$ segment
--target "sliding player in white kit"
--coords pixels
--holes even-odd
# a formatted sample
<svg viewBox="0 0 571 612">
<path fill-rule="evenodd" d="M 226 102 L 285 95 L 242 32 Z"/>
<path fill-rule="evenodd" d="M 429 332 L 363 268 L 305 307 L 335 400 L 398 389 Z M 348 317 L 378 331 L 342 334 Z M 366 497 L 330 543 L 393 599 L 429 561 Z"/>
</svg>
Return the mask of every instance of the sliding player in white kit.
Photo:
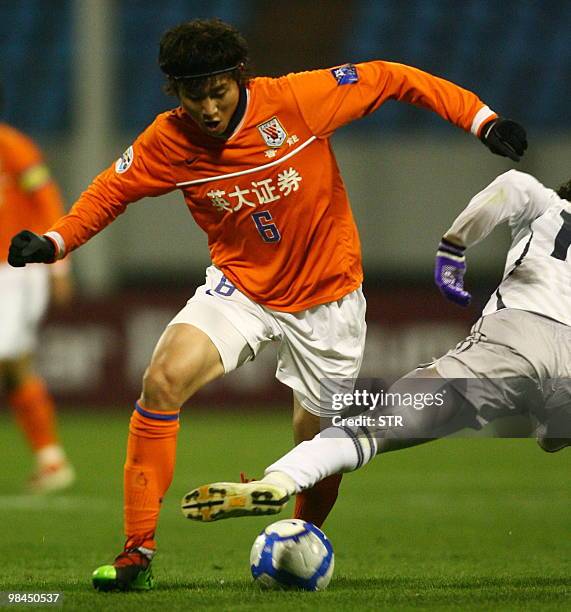
<svg viewBox="0 0 571 612">
<path fill-rule="evenodd" d="M 429 366 L 416 369 L 395 383 L 387 393 L 402 398 L 406 392 L 421 392 L 427 397 L 444 391 L 447 398 L 443 405 L 403 405 L 402 401 L 366 413 L 367 419 L 334 419 L 340 425 L 328 428 L 311 440 L 302 443 L 266 469 L 263 480 L 246 483 L 216 483 L 193 490 L 182 500 L 183 513 L 190 519 L 211 521 L 234 516 L 278 513 L 290 496 L 311 487 L 331 474 L 353 471 L 369 462 L 378 454 L 430 441 L 466 427 L 478 428 L 499 417 L 524 414 L 537 423 L 537 440 L 542 449 L 553 453 L 571 444 L 571 255 L 571 181 L 553 191 L 528 174 L 511 170 L 500 176 L 474 197 L 444 235 L 436 256 L 435 281 L 445 297 L 461 305 L 468 305 L 471 295 L 464 290 L 463 279 L 466 268 L 464 250 L 483 240 L 498 224 L 508 221 L 511 231 L 512 241 L 507 257 L 503 279 L 465 340 Z M 401 426 L 386 427 L 386 416 L 397 416 Z"/>
</svg>

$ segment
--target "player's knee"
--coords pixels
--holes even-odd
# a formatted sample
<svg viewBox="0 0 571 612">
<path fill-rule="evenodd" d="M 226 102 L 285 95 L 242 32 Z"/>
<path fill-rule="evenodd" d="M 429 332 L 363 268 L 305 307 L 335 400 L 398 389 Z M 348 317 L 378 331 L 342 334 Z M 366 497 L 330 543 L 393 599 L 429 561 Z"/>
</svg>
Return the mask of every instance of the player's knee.
<svg viewBox="0 0 571 612">
<path fill-rule="evenodd" d="M 178 371 L 176 367 L 171 367 L 165 364 L 151 364 L 145 372 L 143 379 L 143 387 L 142 398 L 145 406 L 158 410 L 170 410 L 178 408 L 182 405 L 187 398 L 185 390 L 187 386 L 185 381 Z"/>
</svg>

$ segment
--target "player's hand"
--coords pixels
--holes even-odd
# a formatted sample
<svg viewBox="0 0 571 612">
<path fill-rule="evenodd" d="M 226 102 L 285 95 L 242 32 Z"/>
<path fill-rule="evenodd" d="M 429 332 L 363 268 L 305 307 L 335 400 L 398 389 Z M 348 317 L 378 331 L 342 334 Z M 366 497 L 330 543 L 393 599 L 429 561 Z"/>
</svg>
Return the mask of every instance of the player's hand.
<svg viewBox="0 0 571 612">
<path fill-rule="evenodd" d="M 466 269 L 465 248 L 454 245 L 443 238 L 439 246 L 436 256 L 434 274 L 434 280 L 443 295 L 448 299 L 462 306 L 468 306 L 471 300 L 471 294 L 464 290 L 464 276 Z"/>
<path fill-rule="evenodd" d="M 518 163 L 528 146 L 527 143 L 526 131 L 523 127 L 514 121 L 498 117 L 483 126 L 480 138 L 485 145 L 489 148 L 492 153 L 507 157 Z"/>
<path fill-rule="evenodd" d="M 8 259 L 8 263 L 14 267 L 23 267 L 29 263 L 52 263 L 55 259 L 55 247 L 51 240 L 43 236 L 38 235 L 28 230 L 23 230 L 12 238 L 9 250 Z"/>
</svg>

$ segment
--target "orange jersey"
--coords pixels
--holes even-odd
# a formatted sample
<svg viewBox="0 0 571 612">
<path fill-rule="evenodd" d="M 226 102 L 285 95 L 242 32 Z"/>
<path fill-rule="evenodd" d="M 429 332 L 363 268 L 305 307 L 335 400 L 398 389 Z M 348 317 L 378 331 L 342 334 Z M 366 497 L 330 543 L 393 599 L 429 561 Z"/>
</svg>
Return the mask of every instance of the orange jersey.
<svg viewBox="0 0 571 612">
<path fill-rule="evenodd" d="M 65 212 L 58 189 L 52 180 L 38 148 L 29 138 L 17 130 L 5 124 L 0 124 L 0 262 L 6 262 L 11 238 L 25 228 L 40 234 L 46 231 Z"/>
<path fill-rule="evenodd" d="M 115 164 L 98 176 L 68 214 L 52 227 L 50 235 L 58 243 L 60 256 L 80 246 L 125 210 L 127 204 L 146 196 L 156 196 L 178 188 L 182 190 L 187 205 L 196 222 L 207 233 L 211 259 L 240 290 L 256 302 L 279 311 L 295 312 L 338 299 L 357 288 L 362 282 L 360 243 L 345 188 L 328 138 L 339 127 L 374 111 L 390 98 L 429 108 L 461 128 L 477 134 L 483 122 L 497 116 L 471 92 L 414 68 L 392 63 L 378 61 L 287 75 L 280 78 L 255 78 L 249 83 L 246 110 L 241 122 L 226 141 L 204 134 L 181 107 L 159 115 Z"/>
</svg>

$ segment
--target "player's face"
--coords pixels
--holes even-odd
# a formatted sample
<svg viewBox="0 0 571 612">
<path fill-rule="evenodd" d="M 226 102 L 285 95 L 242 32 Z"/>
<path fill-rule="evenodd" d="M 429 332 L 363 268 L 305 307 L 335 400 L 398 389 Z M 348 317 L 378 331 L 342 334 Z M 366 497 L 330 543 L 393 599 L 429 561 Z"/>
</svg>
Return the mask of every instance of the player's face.
<svg viewBox="0 0 571 612">
<path fill-rule="evenodd" d="M 223 138 L 233 114 L 237 107 L 239 99 L 239 87 L 237 81 L 226 74 L 210 79 L 203 91 L 195 95 L 188 95 L 182 92 L 179 97 L 182 107 L 194 120 L 203 132 L 215 137 Z"/>
</svg>

